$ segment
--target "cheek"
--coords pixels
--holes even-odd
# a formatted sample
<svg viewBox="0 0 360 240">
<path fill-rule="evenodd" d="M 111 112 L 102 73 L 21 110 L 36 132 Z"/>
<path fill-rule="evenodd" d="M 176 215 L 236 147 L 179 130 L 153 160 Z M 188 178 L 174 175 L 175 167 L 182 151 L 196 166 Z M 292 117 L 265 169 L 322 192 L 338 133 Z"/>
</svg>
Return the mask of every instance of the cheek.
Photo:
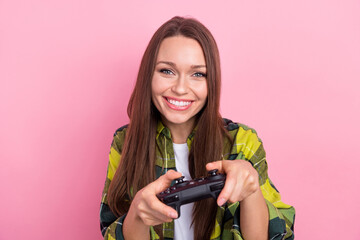
<svg viewBox="0 0 360 240">
<path fill-rule="evenodd" d="M 161 96 L 171 91 L 171 87 L 172 87 L 171 83 L 172 82 L 167 79 L 166 79 L 159 77 L 154 77 L 152 81 L 152 86 L 151 84 L 152 90 L 152 96 L 156 98 L 163 97 Z"/>
<path fill-rule="evenodd" d="M 157 92 L 156 85 L 157 87 L 156 81 L 153 77 L 151 85 L 151 99 L 154 105 L 157 107 L 158 104 L 156 100 Z"/>
<path fill-rule="evenodd" d="M 152 96 L 152 100 L 154 104 L 155 104 L 158 108 L 160 103 L 161 105 L 162 100 L 162 96 L 164 93 L 166 89 L 166 87 L 164 83 L 161 79 L 162 78 L 157 78 L 155 75 L 152 80 L 151 88 L 152 88 L 151 92 Z"/>
<path fill-rule="evenodd" d="M 203 84 L 203 85 L 199 87 L 198 91 L 198 95 L 200 99 L 205 100 L 207 99 L 208 93 L 207 84 Z"/>
<path fill-rule="evenodd" d="M 159 79 L 154 76 L 152 80 L 151 89 L 152 87 L 152 96 L 153 98 L 157 96 L 156 95 L 160 92 L 159 89 L 161 85 L 158 80 Z"/>
<path fill-rule="evenodd" d="M 160 106 L 159 95 L 156 90 L 156 86 L 155 89 L 153 85 L 152 84 L 151 100 L 157 110 L 160 111 Z"/>
</svg>

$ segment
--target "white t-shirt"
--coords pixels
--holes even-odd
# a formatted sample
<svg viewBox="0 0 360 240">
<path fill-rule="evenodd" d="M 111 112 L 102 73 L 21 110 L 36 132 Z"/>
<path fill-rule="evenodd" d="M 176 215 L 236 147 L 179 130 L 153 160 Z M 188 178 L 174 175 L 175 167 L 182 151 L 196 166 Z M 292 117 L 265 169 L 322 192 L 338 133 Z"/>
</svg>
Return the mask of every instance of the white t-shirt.
<svg viewBox="0 0 360 240">
<path fill-rule="evenodd" d="M 192 220 L 192 212 L 194 203 L 189 203 L 180 207 L 180 211 L 181 213 L 180 218 L 174 220 L 174 240 L 184 240 L 182 239 L 190 240 L 194 240 L 194 231 L 193 226 L 190 227 Z M 185 180 L 191 180 L 191 175 L 190 177 L 188 159 L 189 151 L 187 143 L 181 144 L 177 144 L 173 143 L 174 152 L 175 156 L 176 167 L 178 172 L 181 172 Z"/>
</svg>

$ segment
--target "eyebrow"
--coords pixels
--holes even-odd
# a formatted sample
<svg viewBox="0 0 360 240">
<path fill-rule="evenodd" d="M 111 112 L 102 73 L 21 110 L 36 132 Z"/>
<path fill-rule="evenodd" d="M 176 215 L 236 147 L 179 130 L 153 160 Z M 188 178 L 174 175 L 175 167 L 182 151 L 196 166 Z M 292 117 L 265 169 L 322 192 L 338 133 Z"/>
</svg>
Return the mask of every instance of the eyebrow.
<svg viewBox="0 0 360 240">
<path fill-rule="evenodd" d="M 156 65 L 163 63 L 161 64 L 167 64 L 173 67 L 176 67 L 176 64 L 172 62 L 166 61 L 158 61 Z M 200 68 L 206 68 L 206 65 L 191 65 L 191 68 L 195 68 L 193 69 Z"/>
</svg>

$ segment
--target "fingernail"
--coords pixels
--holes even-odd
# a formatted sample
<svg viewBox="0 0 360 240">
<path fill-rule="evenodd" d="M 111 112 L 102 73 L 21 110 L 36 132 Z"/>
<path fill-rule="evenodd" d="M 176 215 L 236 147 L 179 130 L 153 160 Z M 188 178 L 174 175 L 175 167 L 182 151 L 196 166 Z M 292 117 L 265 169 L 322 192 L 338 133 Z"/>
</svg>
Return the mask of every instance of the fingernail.
<svg viewBox="0 0 360 240">
<path fill-rule="evenodd" d="M 174 219 L 177 218 L 177 213 L 171 212 L 170 212 L 169 216 Z"/>
<path fill-rule="evenodd" d="M 218 200 L 218 206 L 223 206 L 225 204 L 226 200 L 225 198 L 221 198 L 219 199 Z"/>
</svg>

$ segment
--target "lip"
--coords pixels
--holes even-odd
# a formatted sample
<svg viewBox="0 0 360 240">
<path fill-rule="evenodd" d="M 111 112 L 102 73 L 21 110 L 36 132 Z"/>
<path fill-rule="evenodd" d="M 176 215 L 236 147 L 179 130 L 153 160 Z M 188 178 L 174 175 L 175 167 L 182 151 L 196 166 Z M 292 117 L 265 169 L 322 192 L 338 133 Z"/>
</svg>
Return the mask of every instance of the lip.
<svg viewBox="0 0 360 240">
<path fill-rule="evenodd" d="M 163 97 L 164 100 L 168 107 L 174 110 L 181 111 L 187 110 L 191 106 L 194 101 L 192 100 L 184 99 L 180 99 L 172 97 Z M 178 106 L 173 104 L 168 101 L 168 100 L 172 100 L 182 102 L 190 102 L 190 104 L 183 106 Z"/>
</svg>

